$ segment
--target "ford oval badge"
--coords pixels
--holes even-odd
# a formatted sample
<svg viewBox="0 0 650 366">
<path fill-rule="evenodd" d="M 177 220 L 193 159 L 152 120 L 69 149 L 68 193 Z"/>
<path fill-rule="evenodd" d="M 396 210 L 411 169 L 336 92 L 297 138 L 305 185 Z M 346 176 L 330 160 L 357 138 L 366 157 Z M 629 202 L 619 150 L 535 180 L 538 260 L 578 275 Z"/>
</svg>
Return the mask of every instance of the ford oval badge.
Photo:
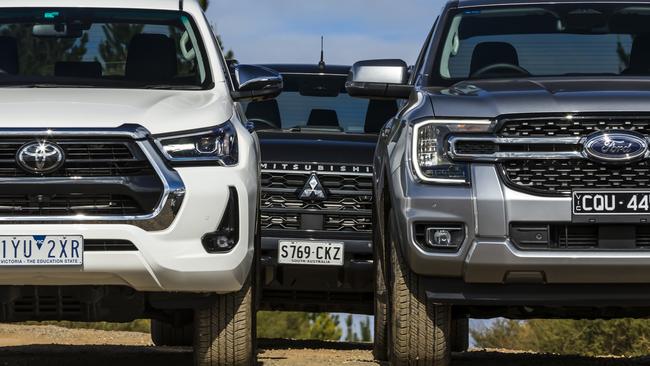
<svg viewBox="0 0 650 366">
<path fill-rule="evenodd" d="M 635 161 L 644 157 L 648 151 L 648 142 L 643 135 L 634 132 L 624 131 L 618 132 L 610 131 L 594 133 L 586 138 L 585 146 L 585 153 L 590 159 L 601 162 L 614 163 L 623 163 Z"/>
</svg>

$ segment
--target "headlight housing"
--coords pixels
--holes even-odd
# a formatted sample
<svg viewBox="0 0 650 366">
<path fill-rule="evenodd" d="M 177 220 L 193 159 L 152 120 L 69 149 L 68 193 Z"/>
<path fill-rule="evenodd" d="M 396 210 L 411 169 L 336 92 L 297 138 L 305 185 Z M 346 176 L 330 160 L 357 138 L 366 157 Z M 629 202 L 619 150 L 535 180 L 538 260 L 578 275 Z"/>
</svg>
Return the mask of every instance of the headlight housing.
<svg viewBox="0 0 650 366">
<path fill-rule="evenodd" d="M 451 133 L 472 133 L 489 132 L 492 122 L 488 120 L 428 120 L 414 124 L 413 128 L 412 151 L 413 168 L 419 180 L 426 182 L 444 184 L 466 184 L 470 182 L 469 165 L 464 163 L 456 163 L 449 160 L 445 150 L 445 138 Z"/>
<path fill-rule="evenodd" d="M 230 121 L 216 127 L 206 130 L 181 132 L 167 135 L 156 136 L 155 141 L 157 145 L 163 154 L 170 162 L 184 164 L 217 163 L 224 166 L 229 166 L 236 165 L 238 161 L 237 142 L 237 138 L 236 129 Z"/>
</svg>

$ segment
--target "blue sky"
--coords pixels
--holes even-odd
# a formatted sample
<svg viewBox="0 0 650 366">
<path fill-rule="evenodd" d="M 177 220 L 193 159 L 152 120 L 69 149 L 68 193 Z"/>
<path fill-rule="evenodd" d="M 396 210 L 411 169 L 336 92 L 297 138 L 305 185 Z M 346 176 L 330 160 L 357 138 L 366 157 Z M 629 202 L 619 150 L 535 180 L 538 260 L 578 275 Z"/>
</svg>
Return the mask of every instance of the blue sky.
<svg viewBox="0 0 650 366">
<path fill-rule="evenodd" d="M 415 60 L 424 40 L 445 0 L 233 0 L 212 0 L 207 15 L 223 39 L 225 47 L 234 50 L 237 59 L 243 63 L 317 63 L 319 58 L 321 34 L 325 37 L 326 62 L 330 64 L 349 64 L 362 59 L 385 58 L 401 58 L 412 64 Z"/>
</svg>

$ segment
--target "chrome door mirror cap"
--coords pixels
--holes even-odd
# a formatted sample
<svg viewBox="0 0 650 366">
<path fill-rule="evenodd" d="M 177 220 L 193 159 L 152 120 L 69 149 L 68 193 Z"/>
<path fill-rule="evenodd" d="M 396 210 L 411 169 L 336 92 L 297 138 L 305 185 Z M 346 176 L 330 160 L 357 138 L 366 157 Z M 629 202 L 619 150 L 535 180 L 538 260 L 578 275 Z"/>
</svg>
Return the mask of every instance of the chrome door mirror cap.
<svg viewBox="0 0 650 366">
<path fill-rule="evenodd" d="M 233 99 L 238 100 L 258 100 L 271 99 L 276 97 L 282 92 L 283 86 L 283 79 L 281 75 L 275 71 L 265 67 L 253 65 L 243 65 L 237 64 L 232 66 L 233 74 L 233 81 L 235 90 L 233 93 Z"/>
</svg>

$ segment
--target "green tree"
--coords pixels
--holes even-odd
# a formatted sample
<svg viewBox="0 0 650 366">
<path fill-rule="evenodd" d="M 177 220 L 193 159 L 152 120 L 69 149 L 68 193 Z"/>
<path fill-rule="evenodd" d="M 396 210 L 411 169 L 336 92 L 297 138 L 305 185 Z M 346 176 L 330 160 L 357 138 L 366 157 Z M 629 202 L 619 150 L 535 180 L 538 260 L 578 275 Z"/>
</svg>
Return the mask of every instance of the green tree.
<svg viewBox="0 0 650 366">
<path fill-rule="evenodd" d="M 358 342 L 359 340 L 358 336 L 354 330 L 353 317 L 352 315 L 348 315 L 346 318 L 345 322 L 346 328 L 346 339 L 344 339 L 348 342 Z"/>
<path fill-rule="evenodd" d="M 340 340 L 342 335 L 342 330 L 339 325 L 339 318 L 338 316 L 326 313 L 321 313 L 319 314 L 310 314 L 310 318 L 311 320 L 310 325 L 309 338 L 312 339 L 334 341 Z"/>
<path fill-rule="evenodd" d="M 144 24 L 131 24 L 117 23 L 115 24 L 104 24 L 102 28 L 104 35 L 104 39 L 99 45 L 99 53 L 105 68 L 104 75 L 123 75 L 125 63 L 127 56 L 129 43 L 134 36 L 141 33 L 144 28 Z"/>
<path fill-rule="evenodd" d="M 338 317 L 325 313 L 318 314 L 312 313 L 286 312 L 258 312 L 257 317 L 257 333 L 260 338 L 308 339 L 329 340 L 339 340 L 342 334 L 342 330 L 338 325 Z"/>
<path fill-rule="evenodd" d="M 207 9 L 209 5 L 209 0 L 200 0 L 200 4 L 204 11 L 207 10 Z"/>
<path fill-rule="evenodd" d="M 32 27 L 26 24 L 12 24 L 2 28 L 1 35 L 11 37 L 19 41 L 18 48 L 20 50 L 19 61 L 19 69 L 21 74 L 26 75 L 53 75 L 55 63 L 59 61 L 81 61 L 87 51 L 88 36 L 85 32 L 81 38 L 42 38 L 34 36 L 32 31 Z"/>
<path fill-rule="evenodd" d="M 370 317 L 366 317 L 365 320 L 360 323 L 360 341 L 365 342 L 371 342 L 372 340 L 371 328 L 370 323 Z"/>
<path fill-rule="evenodd" d="M 308 338 L 310 326 L 309 314 L 305 313 L 279 312 L 264 312 L 262 311 L 257 313 L 257 333 L 259 338 L 267 338 L 304 339 Z"/>
<path fill-rule="evenodd" d="M 630 356 L 637 356 L 646 355 L 650 346 L 650 320 L 642 319 L 617 319 L 615 320 L 533 320 L 527 321 L 499 320 L 486 329 L 472 330 L 472 335 L 478 347 L 487 348 L 501 348 L 549 353 L 566 354 L 578 354 L 590 356 L 605 355 Z"/>
</svg>

